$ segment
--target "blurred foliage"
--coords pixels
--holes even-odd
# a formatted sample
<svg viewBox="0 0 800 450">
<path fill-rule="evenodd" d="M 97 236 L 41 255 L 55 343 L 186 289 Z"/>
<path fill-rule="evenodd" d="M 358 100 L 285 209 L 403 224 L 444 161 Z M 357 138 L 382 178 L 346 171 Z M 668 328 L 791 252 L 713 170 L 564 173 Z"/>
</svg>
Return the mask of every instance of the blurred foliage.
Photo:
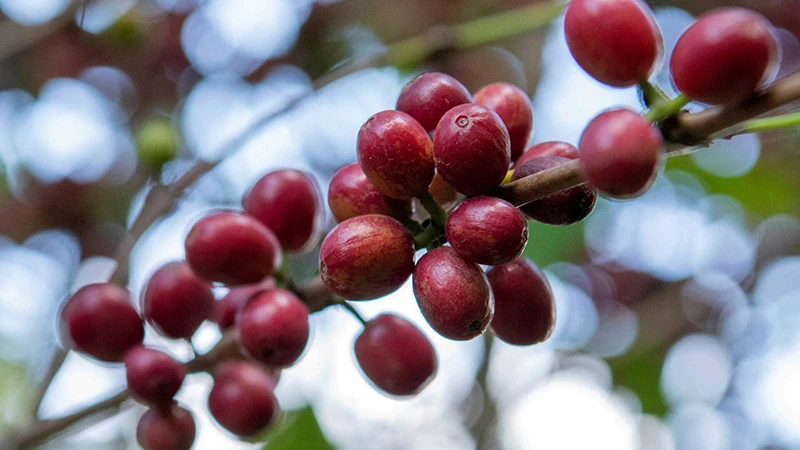
<svg viewBox="0 0 800 450">
<path fill-rule="evenodd" d="M 321 430 L 311 407 L 302 408 L 304 409 L 288 412 L 285 416 L 285 421 L 286 425 L 268 435 L 266 444 L 264 445 L 263 450 L 331 450 L 334 448 L 325 438 Z"/>
<path fill-rule="evenodd" d="M 665 416 L 669 409 L 660 390 L 660 380 L 664 358 L 664 355 L 659 352 L 652 352 L 643 354 L 629 354 L 610 359 L 609 364 L 612 371 L 612 377 L 616 386 L 624 387 L 630 389 L 640 400 L 643 413 L 661 417 Z"/>
<path fill-rule="evenodd" d="M 0 430 L 9 425 L 15 424 L 22 414 L 30 405 L 32 394 L 32 389 L 29 383 L 29 379 L 24 367 L 8 361 L 0 360 Z"/>
<path fill-rule="evenodd" d="M 545 267 L 550 264 L 561 261 L 573 260 L 584 251 L 583 228 L 582 223 L 566 226 L 555 226 L 533 221 L 528 221 L 529 239 L 524 255 L 532 260 L 541 267 Z"/>
</svg>

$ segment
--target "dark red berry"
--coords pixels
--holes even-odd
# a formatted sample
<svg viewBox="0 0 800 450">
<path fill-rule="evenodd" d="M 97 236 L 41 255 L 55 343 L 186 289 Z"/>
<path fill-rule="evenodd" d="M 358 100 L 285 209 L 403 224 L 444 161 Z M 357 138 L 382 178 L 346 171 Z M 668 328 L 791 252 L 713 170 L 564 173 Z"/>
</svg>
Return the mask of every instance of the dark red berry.
<svg viewBox="0 0 800 450">
<path fill-rule="evenodd" d="M 487 108 L 470 102 L 451 109 L 443 116 L 436 130 L 434 140 L 434 158 L 437 171 L 451 187 L 457 191 L 469 196 L 485 194 L 501 184 L 507 173 L 510 160 L 510 143 L 508 131 L 499 116 L 493 111 Z"/>
<path fill-rule="evenodd" d="M 454 107 L 471 101 L 469 92 L 458 80 L 446 74 L 434 72 L 421 74 L 406 84 L 399 95 L 396 108 L 410 115 L 416 120 L 428 131 L 434 130 L 442 116 L 449 110 Z"/>
<path fill-rule="evenodd" d="M 528 239 L 528 229 L 526 219 L 518 209 L 506 201 L 495 197 L 480 196 L 466 199 L 449 215 L 445 229 L 446 238 L 456 252 L 466 260 L 486 265 L 496 265 L 505 263 L 519 256 L 524 249 Z"/>
<path fill-rule="evenodd" d="M 125 354 L 124 361 L 128 388 L 137 400 L 143 403 L 158 406 L 166 406 L 171 404 L 175 395 L 181 387 L 186 374 L 185 366 L 164 352 L 139 345 L 134 347 Z"/>
<path fill-rule="evenodd" d="M 354 162 L 343 167 L 334 174 L 330 181 L 328 195 L 328 204 L 337 222 L 342 222 L 353 217 L 369 214 L 380 214 L 390 216 L 398 219 L 409 217 L 412 211 L 410 200 L 399 200 L 388 197 L 380 193 L 368 179 L 358 163 Z"/>
<path fill-rule="evenodd" d="M 524 152 L 533 127 L 533 115 L 529 98 L 524 91 L 510 83 L 494 83 L 484 87 L 475 93 L 473 102 L 494 110 L 500 117 L 508 130 L 510 141 L 511 161 L 515 160 Z"/>
<path fill-rule="evenodd" d="M 552 225 L 569 225 L 581 221 L 593 211 L 596 202 L 597 194 L 596 190 L 587 184 L 577 186 L 560 191 L 538 200 L 523 205 L 520 209 L 528 218 Z M 532 158 L 516 167 L 513 175 L 512 181 L 558 166 L 570 160 L 569 159 L 556 156 L 544 156 Z"/>
<path fill-rule="evenodd" d="M 214 312 L 215 300 L 210 283 L 197 276 L 186 262 L 171 262 L 161 267 L 153 274 L 144 291 L 142 298 L 142 310 L 144 318 L 153 325 L 163 334 L 169 337 L 189 339 L 204 321 L 210 318 Z"/>
<path fill-rule="evenodd" d="M 126 289 L 111 283 L 97 283 L 82 287 L 66 302 L 61 312 L 61 332 L 66 344 L 79 351 L 105 362 L 120 362 L 128 349 L 142 342 L 144 335 L 144 322 L 133 307 L 131 296 Z"/>
<path fill-rule="evenodd" d="M 590 75 L 599 81 L 608 85 L 618 87 L 628 87 L 648 79 L 657 65 L 663 46 L 663 39 L 649 7 L 642 0 L 572 0 L 567 6 L 564 25 L 567 44 L 577 63 Z"/>
<path fill-rule="evenodd" d="M 173 403 L 171 407 L 167 409 L 156 408 L 150 409 L 140 418 L 136 432 L 137 441 L 143 450 L 190 450 L 196 438 L 196 428 L 195 421 L 191 412 Z"/>
<path fill-rule="evenodd" d="M 232 433 L 239 436 L 253 436 L 263 431 L 274 422 L 280 411 L 278 403 L 273 393 L 275 385 L 273 379 L 265 370 L 253 363 L 237 361 L 228 361 L 220 364 L 215 370 L 213 386 L 209 394 L 208 401 L 209 410 L 213 418 L 223 427 Z"/>
<path fill-rule="evenodd" d="M 281 257 L 280 244 L 274 234 L 256 219 L 244 214 L 233 212 L 221 212 L 204 217 L 197 222 L 188 234 L 186 241 L 186 258 L 193 271 L 204 279 L 231 285 L 237 285 L 257 283 L 272 275 L 280 265 Z"/>
<path fill-rule="evenodd" d="M 234 325 L 238 312 L 244 304 L 258 293 L 275 288 L 275 281 L 271 277 L 262 282 L 250 285 L 232 287 L 222 299 L 216 302 L 213 319 L 222 330 L 226 329 Z"/>
<path fill-rule="evenodd" d="M 236 328 L 239 342 L 247 355 L 256 360 L 272 367 L 285 367 L 294 364 L 302 354 L 309 339 L 309 311 L 299 298 L 286 289 L 274 289 L 262 293 L 251 299 L 240 312 L 236 322 Z"/>
<path fill-rule="evenodd" d="M 396 220 L 382 215 L 365 215 L 349 219 L 339 224 L 327 235 L 320 249 L 320 274 L 323 282 L 333 293 L 348 300 L 369 300 L 384 296 L 398 289 L 409 277 L 414 269 L 414 244 L 412 236 L 404 226 Z"/>
<path fill-rule="evenodd" d="M 488 326 L 493 314 L 494 304 L 490 288 L 485 274 L 478 264 L 464 260 L 450 247 L 437 247 L 421 257 L 414 271 L 413 282 L 414 293 L 422 313 L 426 320 L 436 332 L 447 338 L 455 340 L 470 340 L 480 335 Z"/>
<path fill-rule="evenodd" d="M 538 144 L 531 147 L 516 160 L 515 166 L 519 166 L 531 159 L 544 156 L 555 156 L 570 159 L 577 159 L 580 155 L 579 150 L 571 144 L 565 142 L 555 141 L 549 141 Z"/>
<path fill-rule="evenodd" d="M 400 111 L 391 110 L 378 113 L 369 118 L 359 131 L 357 143 L 358 161 L 366 176 L 379 192 L 387 196 L 402 200 L 418 197 L 426 192 L 435 172 L 433 157 L 433 145 L 429 135 L 421 125 L 409 115 Z"/>
<path fill-rule="evenodd" d="M 552 334 L 556 317 L 553 294 L 545 276 L 535 264 L 526 258 L 519 258 L 511 262 L 491 268 L 487 274 L 494 295 L 495 305 L 495 313 L 491 323 L 491 329 L 498 338 L 508 343 L 518 345 L 530 345 L 545 341 Z"/>
<path fill-rule="evenodd" d="M 430 341 L 416 326 L 404 319 L 392 314 L 381 314 L 368 322 L 355 342 L 355 353 L 358 364 L 368 379 L 379 389 L 391 395 L 406 396 L 418 394 L 434 378 L 438 365 L 435 351 Z"/>
</svg>

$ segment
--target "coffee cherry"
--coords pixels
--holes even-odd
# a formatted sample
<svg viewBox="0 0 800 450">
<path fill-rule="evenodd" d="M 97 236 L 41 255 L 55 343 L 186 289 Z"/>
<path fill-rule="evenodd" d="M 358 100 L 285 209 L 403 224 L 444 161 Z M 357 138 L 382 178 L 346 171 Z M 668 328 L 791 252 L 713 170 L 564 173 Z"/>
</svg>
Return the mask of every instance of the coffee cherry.
<svg viewBox="0 0 800 450">
<path fill-rule="evenodd" d="M 220 364 L 215 370 L 213 386 L 209 394 L 208 401 L 209 410 L 213 418 L 223 427 L 232 433 L 239 436 L 253 436 L 262 432 L 275 421 L 280 411 L 279 406 L 273 392 L 275 385 L 273 380 L 265 370 L 253 363 L 236 361 L 228 361 Z"/>
<path fill-rule="evenodd" d="M 143 450 L 191 450 L 196 437 L 196 428 L 195 421 L 191 412 L 173 403 L 169 409 L 150 409 L 140 418 L 136 432 L 137 441 Z"/>
<path fill-rule="evenodd" d="M 238 340 L 247 355 L 256 360 L 272 367 L 285 367 L 294 364 L 302 354 L 309 339 L 309 312 L 305 305 L 292 293 L 284 289 L 274 289 L 262 293 L 251 299 L 240 312 L 236 322 Z"/>
<path fill-rule="evenodd" d="M 220 329 L 224 330 L 234 325 L 237 316 L 243 305 L 253 297 L 262 292 L 275 288 L 275 281 L 271 277 L 262 282 L 250 285 L 232 287 L 222 299 L 216 302 L 213 318 L 214 322 L 216 322 Z"/>
<path fill-rule="evenodd" d="M 169 355 L 161 351 L 139 345 L 132 348 L 125 354 L 124 361 L 128 388 L 137 399 L 143 403 L 161 407 L 170 405 L 183 382 L 186 374 L 185 366 L 174 359 Z"/>
<path fill-rule="evenodd" d="M 348 300 L 369 300 L 384 296 L 398 289 L 408 278 L 414 269 L 414 244 L 412 236 L 404 226 L 396 220 L 383 215 L 365 215 L 349 219 L 336 226 L 327 236 L 323 242 L 320 251 L 320 277 L 331 292 Z"/>
<path fill-rule="evenodd" d="M 144 335 L 144 322 L 133 307 L 131 296 L 126 289 L 111 283 L 97 283 L 82 287 L 66 302 L 61 312 L 61 333 L 66 344 L 74 349 L 87 354 L 101 361 L 110 362 L 120 362 L 128 349 L 142 342 Z"/>
<path fill-rule="evenodd" d="M 505 263 L 519 256 L 524 249 L 528 239 L 528 227 L 524 216 L 516 207 L 504 200 L 495 197 L 481 196 L 465 200 L 449 215 L 445 229 L 446 238 L 458 255 L 469 261 L 486 265 L 496 265 Z"/>
<path fill-rule="evenodd" d="M 580 160 L 583 173 L 588 181 L 601 192 L 612 197 L 630 197 L 643 194 L 646 189 L 655 177 L 664 144 L 660 132 L 643 117 L 630 109 L 616 109 L 601 113 L 590 122 L 582 134 L 579 145 L 581 155 Z"/>
<path fill-rule="evenodd" d="M 144 318 L 167 337 L 189 339 L 204 321 L 212 316 L 215 306 L 215 300 L 210 283 L 202 279 L 195 274 L 186 262 L 170 262 L 158 269 L 152 276 L 144 290 L 142 298 L 142 311 Z"/>
<path fill-rule="evenodd" d="M 678 40 L 671 57 L 670 68 L 675 86 L 693 100 L 711 104 L 717 104 L 742 100 L 775 74 L 778 61 L 778 46 L 774 29 L 767 19 L 756 12 L 740 8 L 719 8 L 701 16 Z"/>
<path fill-rule="evenodd" d="M 358 364 L 364 374 L 377 388 L 390 395 L 407 396 L 418 394 L 434 378 L 438 365 L 435 351 L 429 340 L 415 325 L 404 319 L 392 314 L 381 314 L 368 322 L 355 342 L 355 353 Z"/>
<path fill-rule="evenodd" d="M 567 6 L 564 25 L 567 44 L 575 60 L 590 76 L 607 85 L 618 87 L 628 87 L 648 79 L 655 69 L 663 47 L 663 39 L 649 7 L 642 0 L 572 0 Z"/>
<path fill-rule="evenodd" d="M 518 258 L 511 262 L 491 268 L 487 274 L 494 295 L 495 311 L 491 324 L 491 329 L 497 337 L 505 342 L 516 345 L 530 345 L 545 341 L 552 334 L 556 317 L 553 294 L 545 276 L 535 264 L 526 258 Z"/>
<path fill-rule="evenodd" d="M 420 123 L 428 131 L 434 130 L 442 116 L 449 110 L 454 107 L 471 101 L 469 91 L 456 79 L 443 73 L 432 72 L 419 75 L 405 85 L 400 94 L 396 106 L 397 110 L 407 113 Z"/>
<path fill-rule="evenodd" d="M 389 216 L 399 219 L 411 216 L 411 202 L 407 200 L 399 200 L 388 197 L 380 193 L 368 179 L 358 163 L 354 162 L 343 167 L 336 172 L 330 180 L 328 195 L 328 204 L 337 222 L 342 222 L 353 217 L 369 214 L 380 214 Z"/>
<path fill-rule="evenodd" d="M 423 127 L 411 116 L 400 111 L 391 110 L 378 113 L 369 118 L 359 131 L 357 143 L 358 161 L 366 176 L 381 194 L 397 199 L 406 200 L 425 194 L 434 174 L 433 147 L 430 137 Z"/>
<path fill-rule="evenodd" d="M 451 109 L 441 119 L 435 131 L 434 144 L 434 159 L 438 172 L 451 187 L 457 191 L 469 196 L 479 195 L 487 193 L 501 184 L 506 175 L 510 160 L 510 141 L 508 131 L 499 116 L 493 111 L 487 108 L 470 102 Z"/>
<path fill-rule="evenodd" d="M 530 100 L 526 93 L 519 88 L 509 83 L 494 83 L 484 87 L 475 93 L 473 102 L 489 108 L 496 112 L 502 120 L 508 130 L 510 141 L 511 161 L 516 160 L 524 151 L 531 134 L 533 126 L 533 115 Z"/>
<path fill-rule="evenodd" d="M 571 144 L 565 142 L 555 141 L 549 141 L 538 144 L 531 147 L 516 160 L 515 165 L 517 167 L 523 164 L 529 160 L 537 157 L 548 156 L 555 156 L 570 159 L 577 159 L 580 155 L 579 150 Z"/>
<path fill-rule="evenodd" d="M 551 194 L 541 199 L 523 205 L 520 209 L 528 218 L 552 225 L 568 225 L 579 222 L 589 215 L 593 210 L 596 202 L 597 194 L 596 190 L 587 184 L 583 184 Z M 521 165 L 517 166 L 512 177 L 512 181 L 552 168 L 569 161 L 569 159 L 556 156 L 543 156 L 530 159 Z"/>
<path fill-rule="evenodd" d="M 247 215 L 234 212 L 219 212 L 200 219 L 189 232 L 186 241 L 186 259 L 194 272 L 204 279 L 231 285 L 251 284 L 261 281 L 274 273 L 281 261 L 280 244 L 274 234 L 257 220 Z"/>
<path fill-rule="evenodd" d="M 437 247 L 421 257 L 414 271 L 413 282 L 414 293 L 422 313 L 426 320 L 435 331 L 446 338 L 454 340 L 470 340 L 480 335 L 488 326 L 493 314 L 494 304 L 490 288 L 485 274 L 478 264 L 464 260 L 450 247 Z"/>
</svg>

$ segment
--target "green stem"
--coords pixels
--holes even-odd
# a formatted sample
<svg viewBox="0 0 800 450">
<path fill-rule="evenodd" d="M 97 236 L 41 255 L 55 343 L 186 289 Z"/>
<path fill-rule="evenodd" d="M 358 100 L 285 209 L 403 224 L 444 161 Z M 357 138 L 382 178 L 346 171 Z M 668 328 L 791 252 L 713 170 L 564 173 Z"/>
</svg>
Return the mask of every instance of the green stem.
<svg viewBox="0 0 800 450">
<path fill-rule="evenodd" d="M 432 194 L 426 192 L 426 193 L 419 197 L 421 204 L 430 215 L 433 222 L 443 229 L 444 229 L 447 220 L 448 214 L 435 200 L 431 195 Z"/>
<path fill-rule="evenodd" d="M 416 235 L 424 231 L 424 228 L 416 221 L 410 218 L 407 217 L 400 219 L 400 222 L 410 231 L 412 235 Z"/>
<path fill-rule="evenodd" d="M 669 98 L 664 91 L 652 84 L 647 80 L 639 81 L 639 87 L 641 91 L 646 105 L 650 108 L 652 108 L 658 105 L 669 101 Z"/>
<path fill-rule="evenodd" d="M 345 300 L 341 300 L 339 304 L 344 308 L 360 322 L 363 326 L 367 326 L 367 322 L 363 317 L 356 309 Z"/>
<path fill-rule="evenodd" d="M 742 123 L 742 129 L 737 134 L 755 133 L 795 127 L 800 127 L 800 112 L 760 119 L 754 119 Z"/>
<path fill-rule="evenodd" d="M 428 248 L 428 246 L 440 238 L 442 234 L 441 228 L 437 224 L 433 223 L 425 229 L 420 233 L 415 235 L 414 238 L 415 249 L 419 250 L 424 248 Z"/>
<path fill-rule="evenodd" d="M 679 94 L 675 99 L 655 103 L 646 114 L 646 118 L 652 122 L 657 122 L 672 116 L 681 111 L 681 109 L 689 103 L 690 99 L 683 94 Z"/>
</svg>

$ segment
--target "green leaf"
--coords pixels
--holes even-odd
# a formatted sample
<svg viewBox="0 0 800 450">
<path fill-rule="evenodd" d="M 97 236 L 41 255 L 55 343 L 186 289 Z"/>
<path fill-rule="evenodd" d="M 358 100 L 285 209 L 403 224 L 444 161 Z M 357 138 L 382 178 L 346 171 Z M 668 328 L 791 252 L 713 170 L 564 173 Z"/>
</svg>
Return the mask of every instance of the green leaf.
<svg viewBox="0 0 800 450">
<path fill-rule="evenodd" d="M 305 407 L 303 409 L 286 413 L 284 425 L 268 436 L 266 443 L 263 448 L 265 450 L 331 450 L 334 448 L 326 439 L 320 428 L 313 411 L 311 407 Z"/>
</svg>

